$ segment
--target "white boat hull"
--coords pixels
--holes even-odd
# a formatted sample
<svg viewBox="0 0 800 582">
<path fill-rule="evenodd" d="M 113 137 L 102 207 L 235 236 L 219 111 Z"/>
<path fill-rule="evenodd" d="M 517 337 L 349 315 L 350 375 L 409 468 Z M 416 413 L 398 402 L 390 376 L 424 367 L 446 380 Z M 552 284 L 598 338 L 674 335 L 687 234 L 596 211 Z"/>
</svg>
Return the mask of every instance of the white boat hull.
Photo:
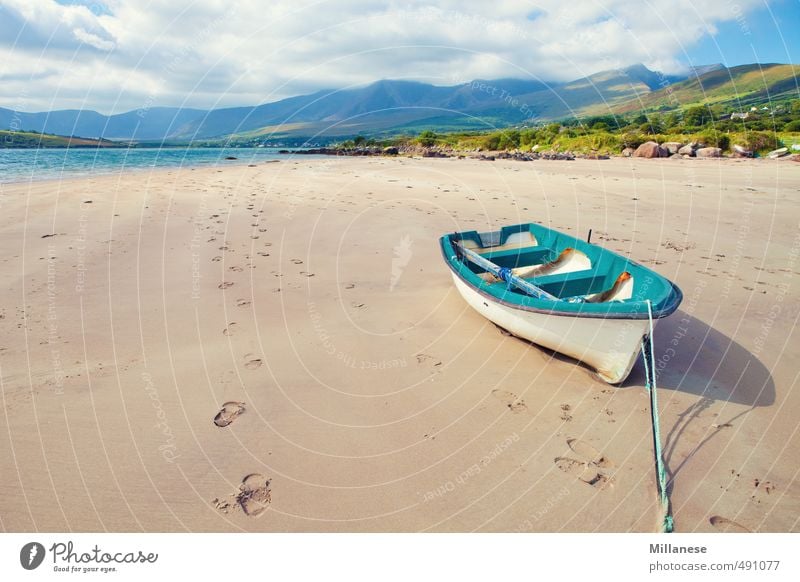
<svg viewBox="0 0 800 582">
<path fill-rule="evenodd" d="M 604 381 L 614 384 L 625 381 L 641 351 L 642 340 L 649 332 L 649 320 L 574 317 L 541 313 L 512 308 L 485 297 L 453 274 L 455 285 L 467 303 L 486 318 L 517 336 L 580 361 L 593 368 Z"/>
</svg>

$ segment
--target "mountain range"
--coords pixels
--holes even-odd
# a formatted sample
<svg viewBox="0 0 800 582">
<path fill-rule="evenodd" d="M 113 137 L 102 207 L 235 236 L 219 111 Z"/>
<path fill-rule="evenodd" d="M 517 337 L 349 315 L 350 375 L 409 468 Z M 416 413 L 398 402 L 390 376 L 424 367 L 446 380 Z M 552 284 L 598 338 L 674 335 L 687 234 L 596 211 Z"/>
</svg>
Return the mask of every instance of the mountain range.
<svg viewBox="0 0 800 582">
<path fill-rule="evenodd" d="M 255 106 L 209 110 L 162 107 L 138 110 L 110 116 L 87 110 L 65 110 L 37 113 L 26 113 L 0 108 L 0 129 L 29 130 L 45 133 L 117 140 L 154 141 L 160 140 L 181 141 L 224 139 L 248 141 L 272 141 L 290 138 L 320 140 L 346 136 L 414 133 L 425 129 L 446 130 L 487 129 L 556 120 L 574 116 L 673 109 L 699 103 L 729 103 L 743 106 L 780 97 L 799 97 L 796 65 L 754 64 L 729 68 L 719 65 L 697 66 L 682 76 L 667 76 L 638 65 L 619 70 L 601 72 L 571 82 L 559 83 L 514 79 L 480 80 L 449 86 L 437 86 L 413 81 L 382 80 L 360 88 L 322 91 Z"/>
</svg>

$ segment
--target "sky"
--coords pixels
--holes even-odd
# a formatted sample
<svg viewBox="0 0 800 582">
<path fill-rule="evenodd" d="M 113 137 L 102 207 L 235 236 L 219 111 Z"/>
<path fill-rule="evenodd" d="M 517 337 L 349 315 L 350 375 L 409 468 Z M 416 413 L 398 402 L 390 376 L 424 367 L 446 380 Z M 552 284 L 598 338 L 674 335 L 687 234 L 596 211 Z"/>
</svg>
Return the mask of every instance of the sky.
<svg viewBox="0 0 800 582">
<path fill-rule="evenodd" d="M 23 111 L 89 109 L 109 114 L 160 106 L 210 108 L 259 104 L 322 89 L 352 87 L 383 79 L 410 79 L 441 85 L 507 77 L 563 82 L 640 62 L 667 75 L 683 72 L 691 65 L 721 63 L 730 66 L 755 62 L 800 63 L 797 39 L 800 26 L 800 0 L 492 0 L 193 0 L 0 0 L 0 106 Z"/>
</svg>

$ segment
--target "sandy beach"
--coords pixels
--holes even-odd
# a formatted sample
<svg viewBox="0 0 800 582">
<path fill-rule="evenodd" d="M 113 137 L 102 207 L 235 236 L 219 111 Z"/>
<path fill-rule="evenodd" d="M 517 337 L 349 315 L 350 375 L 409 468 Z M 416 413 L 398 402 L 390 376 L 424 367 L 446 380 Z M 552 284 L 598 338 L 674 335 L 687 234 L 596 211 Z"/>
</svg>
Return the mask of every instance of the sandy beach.
<svg viewBox="0 0 800 582">
<path fill-rule="evenodd" d="M 0 373 L 3 413 L 0 417 L 0 527 L 4 531 L 543 531 L 656 532 L 659 520 L 647 393 L 640 363 L 622 387 L 599 382 L 587 368 L 509 336 L 469 308 L 457 293 L 436 241 L 448 232 L 535 221 L 583 237 L 644 263 L 678 284 L 686 297 L 678 312 L 658 324 L 655 335 L 662 427 L 677 532 L 800 531 L 798 336 L 795 325 L 800 315 L 800 165 L 786 161 L 635 159 L 518 162 L 445 159 L 300 157 L 274 163 L 142 172 L 0 187 Z M 600 458 L 594 485 L 573 467 Z"/>
</svg>

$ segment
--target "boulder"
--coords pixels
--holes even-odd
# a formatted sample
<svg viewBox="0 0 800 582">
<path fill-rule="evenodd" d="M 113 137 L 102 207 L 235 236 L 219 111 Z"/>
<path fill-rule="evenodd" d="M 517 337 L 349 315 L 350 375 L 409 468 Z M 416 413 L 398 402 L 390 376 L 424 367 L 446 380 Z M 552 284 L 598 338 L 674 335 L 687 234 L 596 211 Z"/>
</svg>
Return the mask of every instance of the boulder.
<svg viewBox="0 0 800 582">
<path fill-rule="evenodd" d="M 633 154 L 634 157 L 651 158 L 667 157 L 669 155 L 666 149 L 663 148 L 653 141 L 648 141 L 639 146 Z"/>
<path fill-rule="evenodd" d="M 389 147 L 385 147 L 383 150 L 383 154 L 386 155 L 398 155 L 400 150 L 396 147 L 390 146 Z"/>
<path fill-rule="evenodd" d="M 695 154 L 695 148 L 693 148 L 691 144 L 689 144 L 679 148 L 679 149 L 677 153 L 681 155 L 689 157 L 693 157 Z"/>
<path fill-rule="evenodd" d="M 620 154 L 624 157 L 631 157 L 634 153 L 634 149 L 629 147 L 625 147 Z"/>
<path fill-rule="evenodd" d="M 703 148 L 699 148 L 695 153 L 696 157 L 703 158 L 720 158 L 722 154 L 722 149 L 715 147 L 705 147 Z"/>
<path fill-rule="evenodd" d="M 427 158 L 447 158 L 451 156 L 441 151 L 433 149 L 425 149 L 422 153 L 422 157 Z"/>
<path fill-rule="evenodd" d="M 735 157 L 744 158 L 750 158 L 754 157 L 754 153 L 750 150 L 747 149 L 742 146 L 738 145 L 733 145 L 732 148 Z"/>
<path fill-rule="evenodd" d="M 772 151 L 767 154 L 767 157 L 771 159 L 775 159 L 779 158 L 788 154 L 788 148 L 784 147 Z"/>
<path fill-rule="evenodd" d="M 671 155 L 679 153 L 679 150 L 682 148 L 683 144 L 676 142 L 665 142 L 661 144 L 661 147 L 667 150 Z"/>
</svg>

